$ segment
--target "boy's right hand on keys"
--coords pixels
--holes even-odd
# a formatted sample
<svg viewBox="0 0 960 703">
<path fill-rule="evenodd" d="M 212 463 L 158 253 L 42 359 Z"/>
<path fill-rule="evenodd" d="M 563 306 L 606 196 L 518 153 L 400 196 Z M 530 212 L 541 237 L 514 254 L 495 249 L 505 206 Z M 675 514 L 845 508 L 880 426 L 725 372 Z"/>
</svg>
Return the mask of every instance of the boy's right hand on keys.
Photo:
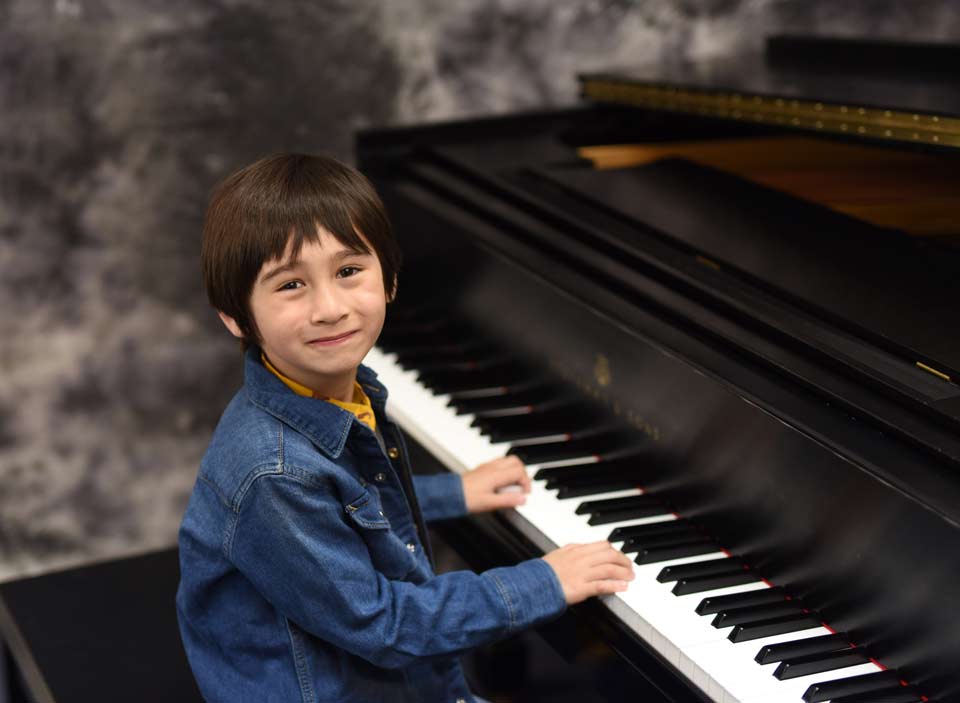
<svg viewBox="0 0 960 703">
<path fill-rule="evenodd" d="M 587 544 L 570 544 L 549 553 L 542 558 L 553 568 L 558 578 L 568 605 L 572 605 L 593 596 L 624 591 L 634 576 L 631 560 L 621 551 L 612 547 L 609 542 L 601 541 Z"/>
</svg>

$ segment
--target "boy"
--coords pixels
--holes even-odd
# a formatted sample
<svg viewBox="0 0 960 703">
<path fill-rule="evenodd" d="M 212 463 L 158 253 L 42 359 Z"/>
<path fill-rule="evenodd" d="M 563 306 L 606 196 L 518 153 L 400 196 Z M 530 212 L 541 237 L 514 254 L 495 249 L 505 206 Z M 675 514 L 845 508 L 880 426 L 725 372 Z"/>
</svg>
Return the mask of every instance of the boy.
<svg viewBox="0 0 960 703">
<path fill-rule="evenodd" d="M 566 606 L 593 595 L 623 590 L 633 575 L 629 560 L 606 543 L 569 546 L 509 568 L 435 575 L 431 568 L 424 522 L 520 504 L 530 484 L 524 467 L 513 457 L 490 462 L 464 475 L 411 477 L 401 435 L 383 411 L 387 392 L 361 362 L 380 334 L 387 305 L 396 293 L 400 256 L 380 200 L 365 177 L 331 158 L 281 154 L 255 163 L 226 178 L 212 196 L 203 230 L 202 265 L 207 294 L 227 328 L 246 349 L 244 385 L 225 410 L 204 458 L 180 531 L 181 578 L 176 601 L 182 639 L 200 689 L 207 701 L 439 702 L 472 701 L 457 656 L 466 650 L 559 615 Z M 517 484 L 522 491 L 500 491 Z"/>
</svg>

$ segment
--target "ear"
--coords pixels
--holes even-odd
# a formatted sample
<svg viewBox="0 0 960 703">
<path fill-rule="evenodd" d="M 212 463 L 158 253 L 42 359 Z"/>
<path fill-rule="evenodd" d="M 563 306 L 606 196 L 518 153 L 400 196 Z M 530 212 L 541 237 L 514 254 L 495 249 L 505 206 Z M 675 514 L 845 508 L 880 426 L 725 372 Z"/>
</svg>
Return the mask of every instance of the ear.
<svg viewBox="0 0 960 703">
<path fill-rule="evenodd" d="M 238 338 L 243 339 L 245 335 L 243 333 L 236 322 L 235 319 L 221 311 L 218 311 L 218 315 L 225 326 L 230 332 L 234 336 Z"/>
<path fill-rule="evenodd" d="M 395 274 L 391 288 L 387 291 L 386 300 L 387 303 L 391 303 L 395 300 L 398 288 L 398 276 Z"/>
</svg>

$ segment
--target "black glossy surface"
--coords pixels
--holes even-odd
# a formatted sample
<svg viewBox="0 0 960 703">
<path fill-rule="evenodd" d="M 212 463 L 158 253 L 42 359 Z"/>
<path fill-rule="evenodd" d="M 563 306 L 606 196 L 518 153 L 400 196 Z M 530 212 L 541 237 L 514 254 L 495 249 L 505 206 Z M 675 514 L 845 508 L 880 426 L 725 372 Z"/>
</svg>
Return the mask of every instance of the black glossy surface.
<svg viewBox="0 0 960 703">
<path fill-rule="evenodd" d="M 808 675 L 835 671 L 848 667 L 867 663 L 867 659 L 864 654 L 856 650 L 852 650 L 823 654 L 814 654 L 783 661 L 778 665 L 773 674 L 777 679 L 786 680 Z"/>
<path fill-rule="evenodd" d="M 653 442 L 648 459 L 658 472 L 643 488 L 668 496 L 672 507 L 776 584 L 782 585 L 887 666 L 903 669 L 932 698 L 953 703 L 960 694 L 954 663 L 960 659 L 960 613 L 930 604 L 955 601 L 955 574 L 960 572 L 960 481 L 953 453 L 936 450 L 957 441 L 909 404 L 840 367 L 803 354 L 745 318 L 725 318 L 695 297 L 680 279 L 668 277 L 600 237 L 562 226 L 541 210 L 483 185 L 482 170 L 513 169 L 521 156 L 503 142 L 472 147 L 464 161 L 477 172 L 446 171 L 433 162 L 398 162 L 360 149 L 379 181 L 396 223 L 409 243 L 406 297 L 415 301 L 421 293 L 411 286 L 419 269 L 430 273 L 423 297 L 436 297 L 438 270 L 449 269 L 445 297 L 460 313 L 502 343 L 566 378 L 597 410 L 619 417 Z M 538 128 L 521 124 L 544 147 L 544 163 L 563 161 L 562 135 L 577 132 L 590 115 L 578 111 L 564 127 L 555 120 Z M 706 273 L 694 279 L 692 264 L 686 280 L 723 287 L 723 280 Z M 469 142 L 482 145 L 484 125 L 475 123 Z M 644 117 L 642 129 L 655 134 L 656 118 Z M 612 382 L 599 383 L 597 369 L 605 369 Z M 661 134 L 678 139 L 689 132 L 681 131 Z M 535 148 L 522 157 L 537 160 Z M 522 128 L 510 140 L 523 141 Z"/>
<path fill-rule="evenodd" d="M 771 663 L 795 657 L 826 653 L 851 648 L 850 644 L 845 636 L 838 634 L 831 634 L 788 642 L 763 646 L 754 659 L 759 663 L 764 664 Z"/>
<path fill-rule="evenodd" d="M 898 681 L 898 673 L 891 671 L 885 671 L 846 679 L 831 680 L 816 684 L 810 686 L 803 696 L 804 703 L 821 703 L 843 696 L 869 693 L 873 691 L 882 691 L 896 685 Z"/>
<path fill-rule="evenodd" d="M 862 224 L 845 216 L 801 201 L 726 173 L 679 159 L 665 159 L 646 166 L 598 171 L 580 168 L 552 169 L 544 173 L 573 191 L 676 240 L 677 244 L 720 264 L 728 271 L 805 307 L 881 347 L 887 345 L 910 361 L 921 360 L 948 373 L 960 374 L 960 336 L 947 333 L 940 324 L 960 296 L 960 255 L 936 249 L 909 235 Z M 917 387 L 934 399 L 960 394 L 960 389 L 945 384 L 939 393 L 925 385 Z M 857 357 L 857 352 L 833 341 L 840 351 Z"/>
<path fill-rule="evenodd" d="M 776 588 L 765 589 L 743 593 L 708 597 L 703 599 L 697 607 L 696 612 L 701 615 L 706 615 L 723 612 L 725 610 L 772 603 L 780 603 L 786 601 L 785 595 L 782 588 Z"/>
<path fill-rule="evenodd" d="M 729 609 L 719 612 L 710 623 L 715 627 L 721 628 L 777 618 L 802 614 L 802 610 L 799 604 L 790 600 L 781 600 L 777 602 Z"/>
<path fill-rule="evenodd" d="M 685 595 L 720 589 L 759 581 L 760 577 L 751 571 L 741 570 L 733 573 L 717 574 L 689 577 L 678 580 L 672 590 L 675 595 Z"/>
<path fill-rule="evenodd" d="M 13 654 L 23 668 L 23 657 L 30 655 L 56 703 L 86 703 L 90 701 L 133 700 L 158 703 L 202 701 L 180 641 L 174 599 L 179 578 L 178 551 L 166 550 L 0 584 L 0 599 L 14 622 L 2 623 L 4 630 L 14 625 L 22 638 L 26 651 L 15 648 Z M 30 699 L 44 700 L 39 691 L 33 690 Z"/>
<path fill-rule="evenodd" d="M 739 558 L 733 557 L 704 561 L 688 564 L 664 567 L 656 579 L 660 582 L 668 582 L 686 578 L 729 573 L 737 573 L 744 570 L 745 565 Z"/>
<path fill-rule="evenodd" d="M 731 642 L 740 643 L 771 636 L 810 629 L 819 625 L 819 621 L 808 616 L 800 615 L 795 615 L 752 622 L 735 626 L 727 637 Z"/>
</svg>

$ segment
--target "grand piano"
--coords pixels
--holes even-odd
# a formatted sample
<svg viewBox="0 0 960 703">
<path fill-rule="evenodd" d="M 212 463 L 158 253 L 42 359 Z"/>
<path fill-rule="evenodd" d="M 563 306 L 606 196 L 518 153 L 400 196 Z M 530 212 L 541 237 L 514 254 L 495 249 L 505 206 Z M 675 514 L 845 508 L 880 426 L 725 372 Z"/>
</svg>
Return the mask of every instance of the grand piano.
<svg viewBox="0 0 960 703">
<path fill-rule="evenodd" d="M 536 556 L 565 543 L 609 539 L 637 560 L 637 578 L 627 591 L 573 609 L 600 633 L 638 689 L 614 691 L 606 700 L 841 703 L 960 702 L 960 339 L 956 311 L 960 293 L 960 192 L 955 151 L 960 145 L 960 89 L 948 73 L 956 48 L 776 37 L 764 55 L 580 76 L 585 103 L 572 109 L 424 126 L 364 131 L 357 138 L 357 162 L 382 193 L 405 253 L 405 266 L 383 336 L 367 360 L 391 391 L 388 410 L 405 429 L 421 469 L 461 471 L 509 451 L 521 456 L 535 480 L 529 501 L 516 510 L 448 524 L 446 537 L 473 565 L 484 567 Z"/>
</svg>

